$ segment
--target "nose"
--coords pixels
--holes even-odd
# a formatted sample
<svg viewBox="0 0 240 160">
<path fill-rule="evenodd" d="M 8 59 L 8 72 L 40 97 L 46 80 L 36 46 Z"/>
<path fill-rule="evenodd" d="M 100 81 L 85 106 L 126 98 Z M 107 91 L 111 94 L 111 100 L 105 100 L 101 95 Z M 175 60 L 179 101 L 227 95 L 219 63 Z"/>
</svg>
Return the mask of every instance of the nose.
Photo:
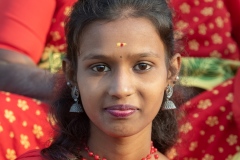
<svg viewBox="0 0 240 160">
<path fill-rule="evenodd" d="M 133 73 L 132 73 L 129 71 L 123 70 L 115 72 L 113 75 L 111 75 L 109 86 L 108 93 L 111 97 L 114 97 L 118 99 L 124 98 L 130 96 L 135 93 L 135 88 L 133 82 Z"/>
</svg>

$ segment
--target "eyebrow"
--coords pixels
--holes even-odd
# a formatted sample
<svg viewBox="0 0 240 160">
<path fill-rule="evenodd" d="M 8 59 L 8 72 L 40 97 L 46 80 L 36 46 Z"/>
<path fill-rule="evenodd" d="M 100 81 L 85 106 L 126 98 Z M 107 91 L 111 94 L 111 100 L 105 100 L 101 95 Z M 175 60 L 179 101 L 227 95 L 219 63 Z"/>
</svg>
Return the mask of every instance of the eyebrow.
<svg viewBox="0 0 240 160">
<path fill-rule="evenodd" d="M 154 57 L 158 58 L 162 57 L 157 53 L 153 52 L 143 52 L 145 53 L 131 54 L 126 57 L 128 58 L 130 58 L 141 57 L 139 58 L 144 57 Z M 100 59 L 107 59 L 110 57 L 97 53 L 89 53 L 89 54 L 83 57 L 83 61 L 87 60 Z"/>
<path fill-rule="evenodd" d="M 151 52 L 145 52 L 143 53 L 135 54 L 128 56 L 131 57 L 136 57 L 134 56 L 139 57 L 153 57 L 160 58 L 161 57 L 159 53 Z"/>
<path fill-rule="evenodd" d="M 98 59 L 107 59 L 107 56 L 101 54 L 95 53 L 91 53 L 83 57 L 83 61 L 87 60 Z"/>
</svg>

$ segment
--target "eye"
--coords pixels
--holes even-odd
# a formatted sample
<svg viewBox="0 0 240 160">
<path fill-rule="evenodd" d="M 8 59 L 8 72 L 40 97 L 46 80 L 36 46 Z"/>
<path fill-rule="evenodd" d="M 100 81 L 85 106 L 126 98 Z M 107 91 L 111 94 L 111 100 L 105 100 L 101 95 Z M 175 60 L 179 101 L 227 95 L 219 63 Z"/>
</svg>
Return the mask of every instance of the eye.
<svg viewBox="0 0 240 160">
<path fill-rule="evenodd" d="M 97 65 L 94 65 L 91 69 L 96 72 L 106 72 L 110 71 L 110 68 L 105 65 L 101 64 Z"/>
<path fill-rule="evenodd" d="M 146 63 L 140 63 L 134 66 L 135 71 L 136 70 L 139 71 L 143 71 L 151 69 L 151 65 L 150 65 Z"/>
</svg>

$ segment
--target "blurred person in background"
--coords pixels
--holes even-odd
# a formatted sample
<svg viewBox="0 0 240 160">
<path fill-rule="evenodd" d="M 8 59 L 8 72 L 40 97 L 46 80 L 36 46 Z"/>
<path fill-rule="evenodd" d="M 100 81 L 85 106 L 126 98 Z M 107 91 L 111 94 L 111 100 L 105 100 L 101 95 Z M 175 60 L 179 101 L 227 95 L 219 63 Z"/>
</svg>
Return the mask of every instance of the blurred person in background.
<svg viewBox="0 0 240 160">
<path fill-rule="evenodd" d="M 64 33 L 64 20 L 75 0 L 43 0 L 39 1 L 25 0 L 0 0 L 0 63 L 0 137 L 1 141 L 0 154 L 0 159 L 14 159 L 20 154 L 30 149 L 40 148 L 47 146 L 46 142 L 52 135 L 52 130 L 49 124 L 49 119 L 47 115 L 48 108 L 47 101 L 51 97 L 53 73 L 60 67 L 62 54 L 66 49 Z"/>
<path fill-rule="evenodd" d="M 176 38 L 182 42 L 184 52 L 181 54 L 186 57 L 182 59 L 182 72 L 181 83 L 186 86 L 185 92 L 186 96 L 190 96 L 186 100 L 187 102 L 182 106 L 186 111 L 186 117 L 182 120 L 182 124 L 179 128 L 180 132 L 179 144 L 171 151 L 178 153 L 172 156 L 173 159 L 182 159 L 186 160 L 199 159 L 232 159 L 236 153 L 240 151 L 240 134 L 239 130 L 240 124 L 240 74 L 239 70 L 240 64 L 239 58 L 240 38 L 240 19 L 240 0 L 228 1 L 230 0 L 171 0 L 171 5 L 174 9 L 175 18 Z"/>
</svg>

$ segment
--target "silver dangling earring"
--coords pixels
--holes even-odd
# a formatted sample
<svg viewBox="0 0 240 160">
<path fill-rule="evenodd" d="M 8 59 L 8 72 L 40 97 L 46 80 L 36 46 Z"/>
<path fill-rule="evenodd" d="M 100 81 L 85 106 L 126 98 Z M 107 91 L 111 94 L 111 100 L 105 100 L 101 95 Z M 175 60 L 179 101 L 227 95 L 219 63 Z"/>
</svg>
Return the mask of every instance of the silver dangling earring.
<svg viewBox="0 0 240 160">
<path fill-rule="evenodd" d="M 171 97 L 173 93 L 173 87 L 169 85 L 168 85 L 166 90 L 166 94 L 167 98 L 165 103 L 164 104 L 163 109 L 166 110 L 172 109 L 176 109 L 176 107 L 174 103 L 170 100 L 169 100 Z"/>
<path fill-rule="evenodd" d="M 71 91 L 71 95 L 75 102 L 70 108 L 69 112 L 74 113 L 80 113 L 84 112 L 82 106 L 78 103 L 79 93 L 79 92 L 76 86 L 72 87 L 69 81 L 68 83 L 67 81 L 67 85 L 71 87 L 72 93 Z"/>
</svg>

